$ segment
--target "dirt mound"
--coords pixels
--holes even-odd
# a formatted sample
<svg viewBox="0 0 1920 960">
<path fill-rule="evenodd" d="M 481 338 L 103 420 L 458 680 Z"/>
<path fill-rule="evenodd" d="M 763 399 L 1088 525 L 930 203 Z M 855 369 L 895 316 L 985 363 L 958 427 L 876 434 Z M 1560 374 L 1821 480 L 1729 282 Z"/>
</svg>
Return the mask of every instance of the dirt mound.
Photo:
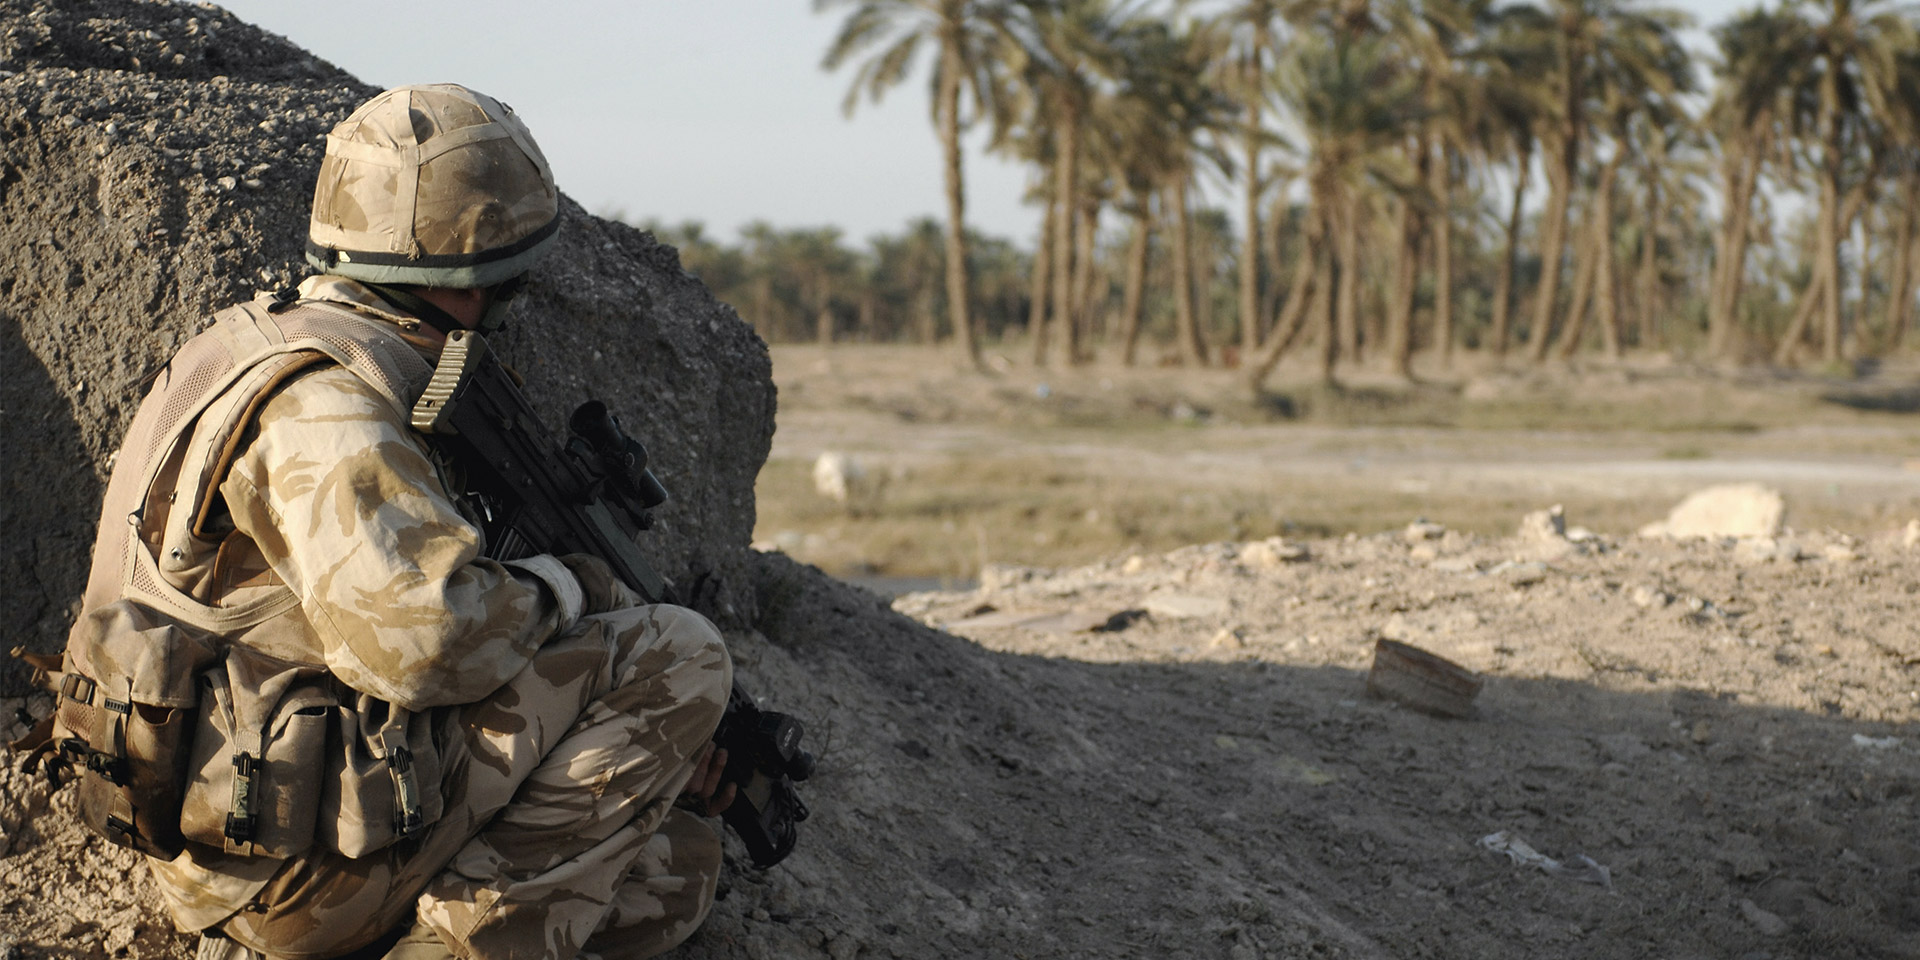
<svg viewBox="0 0 1920 960">
<path fill-rule="evenodd" d="M 0 561 L 0 603 L 16 617 L 10 636 L 44 651 L 60 645 L 83 581 L 108 458 L 138 403 L 141 381 L 214 311 L 260 290 L 280 288 L 308 272 L 301 258 L 307 208 L 326 130 L 375 90 L 280 38 L 243 23 L 215 6 L 131 0 L 5 0 L 0 15 L 0 357 L 1 501 L 15 546 Z M 594 218 L 566 200 L 558 246 L 520 302 L 513 327 L 499 340 L 506 355 L 528 375 L 533 402 L 556 423 L 577 403 L 595 396 L 622 414 L 627 431 L 649 443 L 656 470 L 676 498 L 647 545 L 666 573 L 684 581 L 705 575 L 720 588 L 706 605 L 724 621 L 753 606 L 744 552 L 753 524 L 752 485 L 772 435 L 773 391 L 765 348 L 738 317 L 680 269 L 675 251 L 628 227 Z M 20 692 L 21 673 L 0 664 L 0 693 Z"/>
</svg>

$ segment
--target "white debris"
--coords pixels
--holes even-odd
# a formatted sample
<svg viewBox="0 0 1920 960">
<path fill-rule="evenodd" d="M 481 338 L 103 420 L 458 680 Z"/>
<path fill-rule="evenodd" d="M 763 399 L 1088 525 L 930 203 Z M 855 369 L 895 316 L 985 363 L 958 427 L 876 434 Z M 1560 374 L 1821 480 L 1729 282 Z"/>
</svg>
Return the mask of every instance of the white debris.
<svg viewBox="0 0 1920 960">
<path fill-rule="evenodd" d="M 1700 537 L 1770 538 L 1779 535 L 1785 512 L 1784 500 L 1778 491 L 1754 483 L 1721 485 L 1705 488 L 1692 494 L 1675 507 L 1666 520 L 1648 525 L 1639 531 L 1641 536 L 1663 536 L 1677 539 Z"/>
</svg>

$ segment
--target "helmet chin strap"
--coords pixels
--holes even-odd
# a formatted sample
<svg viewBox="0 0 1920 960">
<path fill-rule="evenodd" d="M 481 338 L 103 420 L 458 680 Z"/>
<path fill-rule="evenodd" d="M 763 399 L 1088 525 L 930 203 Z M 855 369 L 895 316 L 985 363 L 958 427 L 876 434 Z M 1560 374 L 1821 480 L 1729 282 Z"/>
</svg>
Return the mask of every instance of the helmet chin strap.
<svg viewBox="0 0 1920 960">
<path fill-rule="evenodd" d="M 361 284 L 384 299 L 438 330 L 443 336 L 467 328 L 443 309 L 412 291 L 393 284 L 383 284 L 361 281 Z"/>
<path fill-rule="evenodd" d="M 362 285 L 446 335 L 467 328 L 446 311 L 412 290 L 396 285 L 361 281 Z M 488 304 L 475 329 L 484 334 L 492 334 L 503 328 L 513 299 L 523 285 L 524 275 L 511 277 L 489 289 L 490 295 Z"/>
</svg>

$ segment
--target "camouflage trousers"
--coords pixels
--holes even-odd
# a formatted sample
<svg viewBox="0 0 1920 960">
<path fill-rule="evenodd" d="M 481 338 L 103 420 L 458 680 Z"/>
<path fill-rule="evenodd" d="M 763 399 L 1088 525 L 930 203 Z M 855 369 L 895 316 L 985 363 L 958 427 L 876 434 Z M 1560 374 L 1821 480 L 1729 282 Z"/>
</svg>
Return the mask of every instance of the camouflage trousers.
<svg viewBox="0 0 1920 960">
<path fill-rule="evenodd" d="M 289 861 L 248 908 L 225 922 L 224 931 L 234 941 L 277 958 L 333 957 L 365 945 L 413 914 L 461 958 L 646 957 L 672 948 L 697 928 L 711 905 L 721 861 L 720 840 L 709 823 L 672 805 L 725 709 L 732 664 L 714 627 L 693 611 L 661 604 L 593 615 L 542 648 L 523 671 L 489 698 L 458 710 L 459 733 L 443 757 L 445 812 L 423 837 L 356 860 L 325 851 Z"/>
</svg>

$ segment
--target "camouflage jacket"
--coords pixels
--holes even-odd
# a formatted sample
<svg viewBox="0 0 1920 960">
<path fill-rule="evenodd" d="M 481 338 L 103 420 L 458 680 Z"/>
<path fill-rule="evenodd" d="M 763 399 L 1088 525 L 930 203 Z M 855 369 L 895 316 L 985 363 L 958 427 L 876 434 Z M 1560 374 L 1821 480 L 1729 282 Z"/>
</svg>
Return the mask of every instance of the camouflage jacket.
<svg viewBox="0 0 1920 960">
<path fill-rule="evenodd" d="M 580 583 L 554 557 L 541 555 L 503 564 L 483 557 L 484 534 L 458 494 L 458 470 L 409 424 L 394 400 L 342 365 L 318 365 L 299 373 L 266 395 L 217 489 L 224 508 L 207 523 L 206 536 L 219 540 L 218 557 L 190 592 L 211 607 L 248 605 L 253 597 L 292 594 L 298 605 L 229 639 L 282 661 L 315 666 L 361 697 L 363 712 L 384 716 L 395 706 L 416 714 L 410 743 L 444 741 L 444 708 L 482 700 L 521 671 L 541 645 L 579 620 L 584 602 Z M 280 859 L 243 844 L 217 847 L 201 842 L 171 861 L 150 861 L 180 926 L 198 930 L 223 920 L 254 897 L 279 867 Z M 389 324 L 431 364 L 438 351 L 412 318 L 395 313 L 358 283 L 335 277 L 314 277 L 300 286 L 301 299 L 344 308 Z M 193 819 L 194 796 L 189 793 L 184 819 Z M 208 790 L 215 803 L 225 800 L 223 790 Z"/>
</svg>

